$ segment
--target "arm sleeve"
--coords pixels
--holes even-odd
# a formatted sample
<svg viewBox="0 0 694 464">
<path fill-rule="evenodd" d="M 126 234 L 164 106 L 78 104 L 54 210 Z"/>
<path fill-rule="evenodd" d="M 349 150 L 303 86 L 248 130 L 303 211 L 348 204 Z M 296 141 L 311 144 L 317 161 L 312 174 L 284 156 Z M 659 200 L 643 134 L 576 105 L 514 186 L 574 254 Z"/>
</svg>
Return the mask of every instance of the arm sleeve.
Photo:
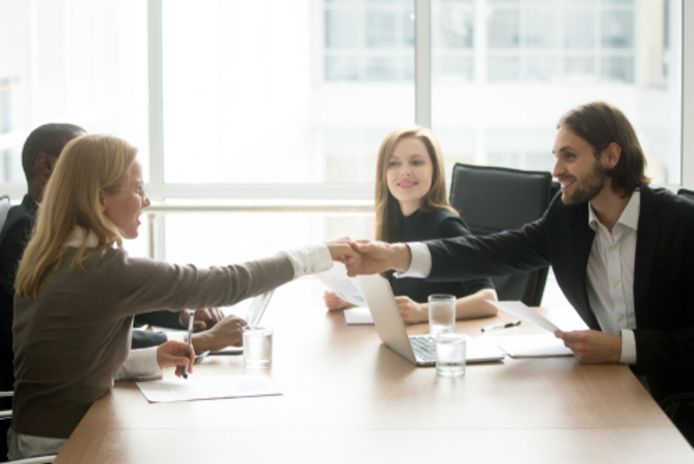
<svg viewBox="0 0 694 464">
<path fill-rule="evenodd" d="M 103 299 L 109 303 L 103 305 L 114 312 L 113 317 L 119 317 L 147 312 L 165 307 L 174 310 L 213 306 L 224 306 L 231 305 L 246 298 L 268 291 L 293 279 L 294 270 L 288 258 L 282 255 L 237 265 L 201 269 L 193 265 L 176 265 L 143 258 L 130 258 L 123 249 L 108 250 L 99 269 L 101 282 L 103 282 Z"/>
<path fill-rule="evenodd" d="M 179 318 L 179 313 L 166 310 L 159 311 L 156 311 L 135 315 L 134 326 L 148 325 L 176 329 L 180 329 L 184 328 L 180 325 Z"/>
<path fill-rule="evenodd" d="M 505 231 L 485 236 L 468 236 L 436 240 L 426 242 L 432 257 L 432 268 L 430 276 L 431 280 L 455 280 L 477 278 L 540 269 L 549 265 L 549 254 L 544 221 L 544 217 L 539 220 L 512 231 Z"/>
<path fill-rule="evenodd" d="M 128 357 L 115 376 L 115 380 L 119 380 L 130 379 L 158 373 L 162 370 L 157 363 L 156 347 L 132 350 Z"/>
<path fill-rule="evenodd" d="M 2 291 L 9 295 L 14 295 L 14 285 L 17 269 L 31 231 L 32 224 L 30 220 L 24 218 L 20 218 L 5 231 L 0 248 L 0 259 L 2 271 L 0 275 L 0 284 L 2 287 Z"/>
<path fill-rule="evenodd" d="M 156 347 L 167 341 L 167 335 L 161 332 L 151 332 L 142 330 L 132 329 L 132 334 L 131 349 L 137 349 L 151 347 Z"/>
<path fill-rule="evenodd" d="M 456 217 L 448 217 L 442 221 L 439 227 L 439 235 L 441 238 L 464 237 L 473 237 L 473 234 L 460 218 Z M 470 295 L 482 289 L 495 289 L 494 285 L 490 278 L 485 276 L 486 277 L 480 277 L 468 279 L 463 279 L 460 281 L 460 285 L 464 294 Z"/>
</svg>

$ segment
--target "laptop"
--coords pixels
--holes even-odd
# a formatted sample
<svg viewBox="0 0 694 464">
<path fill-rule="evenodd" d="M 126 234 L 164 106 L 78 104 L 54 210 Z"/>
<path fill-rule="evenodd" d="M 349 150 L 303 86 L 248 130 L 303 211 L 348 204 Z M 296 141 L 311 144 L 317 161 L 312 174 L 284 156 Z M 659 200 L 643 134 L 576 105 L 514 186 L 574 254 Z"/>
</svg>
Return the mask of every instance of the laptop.
<svg viewBox="0 0 694 464">
<path fill-rule="evenodd" d="M 435 366 L 436 358 L 434 338 L 428 335 L 408 335 L 395 300 L 391 287 L 388 281 L 379 275 L 357 276 L 358 282 L 366 299 L 373 318 L 375 327 L 380 338 L 385 345 L 409 361 L 418 366 Z M 497 346 L 466 337 L 466 363 L 472 363 L 495 362 L 502 361 L 505 355 Z"/>
<path fill-rule="evenodd" d="M 255 297 L 252 301 L 245 315 L 245 319 L 249 327 L 258 327 L 269 303 L 273 294 L 274 290 L 270 290 Z M 209 354 L 214 355 L 238 355 L 243 353 L 243 346 L 238 347 L 234 346 L 229 346 L 221 350 Z"/>
<path fill-rule="evenodd" d="M 258 326 L 263 316 L 273 294 L 274 290 L 270 290 L 255 297 L 252 302 L 247 312 L 245 319 L 247 322 L 249 327 L 253 328 Z"/>
</svg>

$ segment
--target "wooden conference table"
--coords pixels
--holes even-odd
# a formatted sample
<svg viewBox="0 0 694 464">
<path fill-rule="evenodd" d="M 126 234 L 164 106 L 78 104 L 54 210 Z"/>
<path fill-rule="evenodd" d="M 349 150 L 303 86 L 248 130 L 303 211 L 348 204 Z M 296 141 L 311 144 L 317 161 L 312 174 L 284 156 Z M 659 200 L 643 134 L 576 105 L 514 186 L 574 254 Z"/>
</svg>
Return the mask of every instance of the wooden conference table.
<svg viewBox="0 0 694 464">
<path fill-rule="evenodd" d="M 573 357 L 506 359 L 502 364 L 468 365 L 465 377 L 454 379 L 437 377 L 433 368 L 416 368 L 381 344 L 373 326 L 346 326 L 342 313 L 327 313 L 321 308 L 320 289 L 310 278 L 278 289 L 271 303 L 267 322 L 274 328 L 274 358 L 270 376 L 281 386 L 282 396 L 149 404 L 133 382 L 119 382 L 111 392 L 93 405 L 59 455 L 55 463 L 204 463 L 227 462 L 254 463 L 370 463 L 459 462 L 482 463 L 694 463 L 694 452 L 626 366 L 614 365 L 579 365 Z M 189 381 L 207 376 L 246 374 L 241 356 L 210 357 L 196 367 Z M 476 336 L 483 325 L 510 319 L 503 314 L 497 318 L 459 323 L 459 328 Z M 536 330 L 526 323 L 502 332 L 514 334 Z M 427 326 L 414 326 L 412 332 L 426 332 Z"/>
</svg>

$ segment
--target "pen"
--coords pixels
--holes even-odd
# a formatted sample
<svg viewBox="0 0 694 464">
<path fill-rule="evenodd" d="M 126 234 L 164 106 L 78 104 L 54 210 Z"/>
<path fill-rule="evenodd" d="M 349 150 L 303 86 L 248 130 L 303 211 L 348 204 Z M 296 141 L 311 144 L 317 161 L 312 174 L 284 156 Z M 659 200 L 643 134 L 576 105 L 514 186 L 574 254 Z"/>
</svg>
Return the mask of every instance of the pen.
<svg viewBox="0 0 694 464">
<path fill-rule="evenodd" d="M 481 328 L 481 332 L 485 332 L 509 328 L 517 326 L 521 324 L 521 320 L 517 320 L 519 321 L 504 323 L 506 324 L 501 324 L 488 326 Z"/>
<path fill-rule="evenodd" d="M 187 354 L 190 354 L 191 350 L 192 335 L 194 322 L 194 312 L 188 311 L 188 315 L 187 342 Z M 183 370 L 183 378 L 187 380 L 187 364 Z"/>
</svg>

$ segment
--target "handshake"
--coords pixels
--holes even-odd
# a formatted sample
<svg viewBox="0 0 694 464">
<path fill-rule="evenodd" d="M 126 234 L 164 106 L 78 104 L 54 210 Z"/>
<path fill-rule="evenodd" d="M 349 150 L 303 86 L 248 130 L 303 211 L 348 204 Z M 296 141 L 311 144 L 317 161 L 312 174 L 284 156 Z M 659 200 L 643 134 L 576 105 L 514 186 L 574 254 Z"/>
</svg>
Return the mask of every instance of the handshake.
<svg viewBox="0 0 694 464">
<path fill-rule="evenodd" d="M 342 262 L 345 266 L 350 277 L 358 275 L 381 273 L 391 269 L 401 272 L 405 271 L 409 268 L 411 260 L 410 248 L 405 243 L 389 243 L 380 241 L 354 240 L 344 238 L 328 242 L 327 245 L 333 260 Z"/>
</svg>

